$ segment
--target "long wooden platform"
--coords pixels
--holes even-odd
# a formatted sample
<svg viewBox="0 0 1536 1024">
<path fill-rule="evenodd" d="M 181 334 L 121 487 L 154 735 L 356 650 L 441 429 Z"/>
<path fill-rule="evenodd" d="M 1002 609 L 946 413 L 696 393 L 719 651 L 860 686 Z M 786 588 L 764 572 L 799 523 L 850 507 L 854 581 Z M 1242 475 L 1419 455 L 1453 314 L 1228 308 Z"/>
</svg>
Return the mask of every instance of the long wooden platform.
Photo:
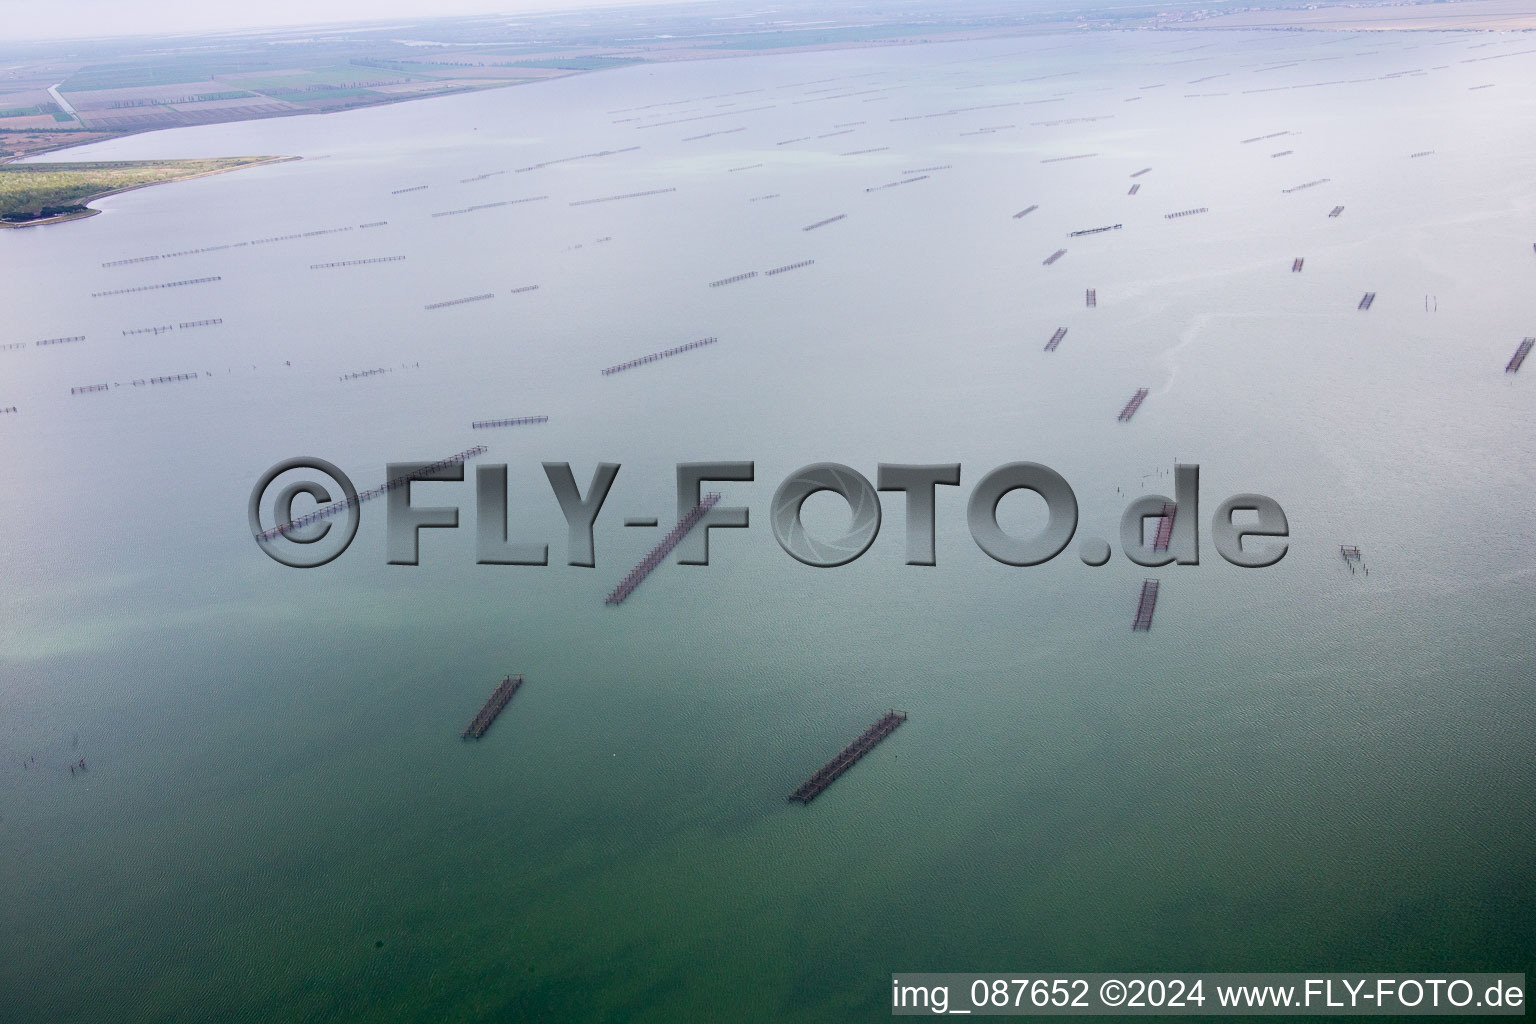
<svg viewBox="0 0 1536 1024">
<path fill-rule="evenodd" d="M 523 677 L 519 674 L 506 676 L 492 693 L 480 710 L 461 735 L 463 739 L 478 739 L 483 736 L 523 683 Z"/>
<path fill-rule="evenodd" d="M 890 710 L 875 723 L 791 794 L 787 800 L 808 804 L 882 740 L 908 719 L 905 711 Z"/>
</svg>

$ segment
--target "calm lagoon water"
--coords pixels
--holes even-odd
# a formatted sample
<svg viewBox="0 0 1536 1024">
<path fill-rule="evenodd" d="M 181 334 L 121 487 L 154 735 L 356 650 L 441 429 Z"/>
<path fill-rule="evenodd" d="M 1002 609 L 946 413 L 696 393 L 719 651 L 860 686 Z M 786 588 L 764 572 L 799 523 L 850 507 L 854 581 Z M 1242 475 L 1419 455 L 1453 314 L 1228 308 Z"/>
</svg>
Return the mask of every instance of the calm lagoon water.
<svg viewBox="0 0 1536 1024">
<path fill-rule="evenodd" d="M 1521 337 L 1536 334 L 1536 59 L 1518 36 L 1156 33 L 1035 38 L 674 64 L 350 113 L 158 132 L 67 152 L 62 160 L 272 153 L 305 159 L 111 197 L 91 220 L 0 235 L 6 317 L 0 371 L 5 494 L 0 525 L 0 991 L 18 1021 L 880 1019 L 893 970 L 1527 970 L 1536 946 L 1536 699 L 1533 373 L 1501 372 Z M 318 454 L 374 487 L 391 461 L 432 460 L 480 442 L 510 471 L 513 535 L 550 543 L 550 567 L 476 566 L 472 483 L 417 484 L 415 503 L 460 505 L 461 529 L 423 532 L 419 567 L 386 565 L 383 503 L 366 504 L 352 549 L 323 569 L 293 571 L 262 556 L 245 525 L 250 487 L 277 460 Z M 1005 461 L 1041 461 L 1072 482 L 1083 536 L 1112 538 L 1132 496 L 1171 491 L 1174 460 L 1201 464 L 1201 565 L 1084 567 L 1073 546 L 1046 566 L 1012 569 L 981 554 L 963 521 L 970 486 Z M 939 489 L 936 568 L 904 566 L 902 497 L 886 495 L 883 533 L 862 559 L 833 571 L 800 566 L 774 543 L 766 511 L 779 480 L 813 462 L 962 462 L 962 487 Z M 752 459 L 757 479 L 720 487 L 752 528 L 712 533 L 710 567 L 665 566 L 619 610 L 600 600 L 659 532 L 623 528 L 624 516 L 674 517 L 676 462 Z M 1246 490 L 1279 500 L 1293 532 L 1285 560 L 1260 571 L 1225 564 L 1207 536 L 1216 504 Z M 583 487 L 597 461 L 623 466 L 596 528 L 597 568 L 573 568 L 541 461 L 570 461 Z M 912 719 L 808 809 L 783 796 L 888 706 Z M 457 733 L 505 672 L 529 681 L 482 743 Z M 712 334 L 719 343 L 612 377 L 600 368 Z M 1163 581 L 1152 632 L 1129 631 L 1142 578 Z M 1038 500 L 1015 493 L 1000 518 L 1021 534 L 1044 521 Z M 830 535 L 845 514 L 825 495 L 807 503 L 807 523 Z M 332 229 L 348 230 L 107 267 L 103 263 Z M 548 424 L 472 432 L 470 421 L 528 415 Z M 212 283 L 92 298 L 96 292 L 212 276 Z M 1360 544 L 1371 576 L 1349 574 L 1339 544 Z M 1114 417 L 1137 386 L 1151 393 L 1131 424 Z M 223 323 L 154 335 L 122 332 L 214 318 Z M 326 269 L 311 265 L 391 256 L 406 260 Z M 428 311 L 425 305 L 491 292 L 496 298 Z"/>
</svg>

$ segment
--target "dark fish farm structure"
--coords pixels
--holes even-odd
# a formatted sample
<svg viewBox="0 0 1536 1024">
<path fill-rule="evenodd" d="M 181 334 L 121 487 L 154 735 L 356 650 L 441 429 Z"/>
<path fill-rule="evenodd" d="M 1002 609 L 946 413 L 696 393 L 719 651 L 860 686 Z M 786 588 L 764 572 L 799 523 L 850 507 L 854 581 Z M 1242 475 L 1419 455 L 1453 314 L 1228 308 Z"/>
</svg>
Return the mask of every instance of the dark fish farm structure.
<svg viewBox="0 0 1536 1024">
<path fill-rule="evenodd" d="M 884 714 L 881 718 L 788 796 L 789 801 L 808 804 L 824 791 L 854 764 L 908 719 L 907 712 L 893 709 Z"/>
<path fill-rule="evenodd" d="M 523 678 L 521 674 L 505 676 L 460 736 L 464 739 L 479 739 L 485 734 L 497 717 L 502 712 L 523 683 Z"/>
</svg>

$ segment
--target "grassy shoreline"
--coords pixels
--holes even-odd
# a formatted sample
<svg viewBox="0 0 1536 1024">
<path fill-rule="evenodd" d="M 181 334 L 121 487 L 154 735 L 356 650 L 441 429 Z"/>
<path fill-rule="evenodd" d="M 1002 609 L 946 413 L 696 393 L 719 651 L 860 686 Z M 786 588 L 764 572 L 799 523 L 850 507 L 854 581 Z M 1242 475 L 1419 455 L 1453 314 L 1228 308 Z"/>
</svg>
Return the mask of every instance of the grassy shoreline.
<svg viewBox="0 0 1536 1024">
<path fill-rule="evenodd" d="M 89 217 L 101 212 L 88 206 L 90 202 L 112 195 L 170 182 L 191 180 L 255 166 L 301 159 L 293 156 L 252 156 L 189 160 L 124 161 L 65 163 L 9 164 L 0 166 L 0 228 L 21 228 L 60 223 Z"/>
</svg>

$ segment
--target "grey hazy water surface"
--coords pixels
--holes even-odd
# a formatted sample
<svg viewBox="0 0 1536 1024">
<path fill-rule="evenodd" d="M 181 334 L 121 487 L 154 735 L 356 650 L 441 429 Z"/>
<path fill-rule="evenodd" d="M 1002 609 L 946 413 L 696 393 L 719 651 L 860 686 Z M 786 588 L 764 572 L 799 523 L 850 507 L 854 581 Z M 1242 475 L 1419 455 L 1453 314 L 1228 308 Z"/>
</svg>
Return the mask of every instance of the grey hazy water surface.
<svg viewBox="0 0 1536 1024">
<path fill-rule="evenodd" d="M 676 64 L 350 113 L 158 132 L 64 153 L 66 160 L 283 153 L 307 159 L 111 197 L 85 222 L 0 234 L 6 316 L 0 378 L 6 492 L 0 516 L 0 989 L 19 1020 L 877 1020 L 891 970 L 1531 970 L 1533 923 L 1533 505 L 1532 376 L 1501 373 L 1520 337 L 1536 333 L 1536 61 L 1515 36 L 1160 33 L 1024 39 Z M 461 529 L 424 533 L 420 567 L 385 565 L 383 503 L 368 504 L 353 548 L 323 570 L 289 570 L 260 555 L 245 526 L 249 488 L 278 459 L 319 454 L 373 487 L 390 460 L 431 460 L 482 441 L 511 469 L 513 532 L 551 544 L 549 568 L 475 566 L 471 483 L 417 485 L 416 503 L 460 505 Z M 1073 483 L 1084 537 L 1113 537 L 1130 496 L 1170 490 L 1174 458 L 1202 465 L 1202 564 L 1146 571 L 1123 558 L 1010 569 L 981 554 L 963 523 L 969 488 L 997 464 L 1038 460 Z M 796 564 L 775 545 L 765 515 L 774 487 L 797 466 L 827 459 L 875 476 L 878 462 L 962 462 L 962 487 L 939 489 L 937 568 L 903 566 L 901 498 L 887 495 L 884 532 L 862 560 L 825 572 Z M 673 465 L 699 459 L 755 459 L 758 479 L 722 487 L 753 527 L 713 534 L 710 568 L 664 566 L 619 610 L 600 601 L 657 534 L 621 527 L 625 515 L 673 516 Z M 1241 490 L 1273 495 L 1291 517 L 1291 552 L 1270 570 L 1234 569 L 1209 545 L 1209 514 Z M 567 567 L 564 524 L 538 465 L 624 465 L 597 527 L 597 569 Z M 808 809 L 783 796 L 889 706 L 912 720 Z M 506 671 L 529 681 L 482 743 L 456 734 Z M 600 368 L 710 334 L 719 343 L 610 378 Z M 341 227 L 348 231 L 105 268 L 103 262 Z M 1138 586 L 1162 578 L 1154 630 L 1129 632 Z M 1005 526 L 1028 531 L 1042 511 L 1018 494 L 1002 504 Z M 218 275 L 220 282 L 93 299 L 92 292 Z M 471 432 L 471 420 L 535 414 L 548 425 Z M 809 259 L 815 266 L 716 288 L 709 281 Z M 209 318 L 223 324 L 150 336 L 121 331 Z M 1361 544 L 1371 577 L 1349 575 L 1338 544 Z M 1130 425 L 1114 416 L 1138 385 L 1152 393 Z M 836 530 L 836 504 L 808 502 L 813 527 Z M 321 270 L 311 264 L 396 255 L 405 261 Z M 548 198 L 442 218 L 430 214 L 540 195 Z M 656 189 L 675 192 L 586 206 L 573 201 Z M 496 298 L 427 312 L 424 305 L 487 292 Z M 636 152 L 516 169 L 629 145 Z"/>
</svg>

